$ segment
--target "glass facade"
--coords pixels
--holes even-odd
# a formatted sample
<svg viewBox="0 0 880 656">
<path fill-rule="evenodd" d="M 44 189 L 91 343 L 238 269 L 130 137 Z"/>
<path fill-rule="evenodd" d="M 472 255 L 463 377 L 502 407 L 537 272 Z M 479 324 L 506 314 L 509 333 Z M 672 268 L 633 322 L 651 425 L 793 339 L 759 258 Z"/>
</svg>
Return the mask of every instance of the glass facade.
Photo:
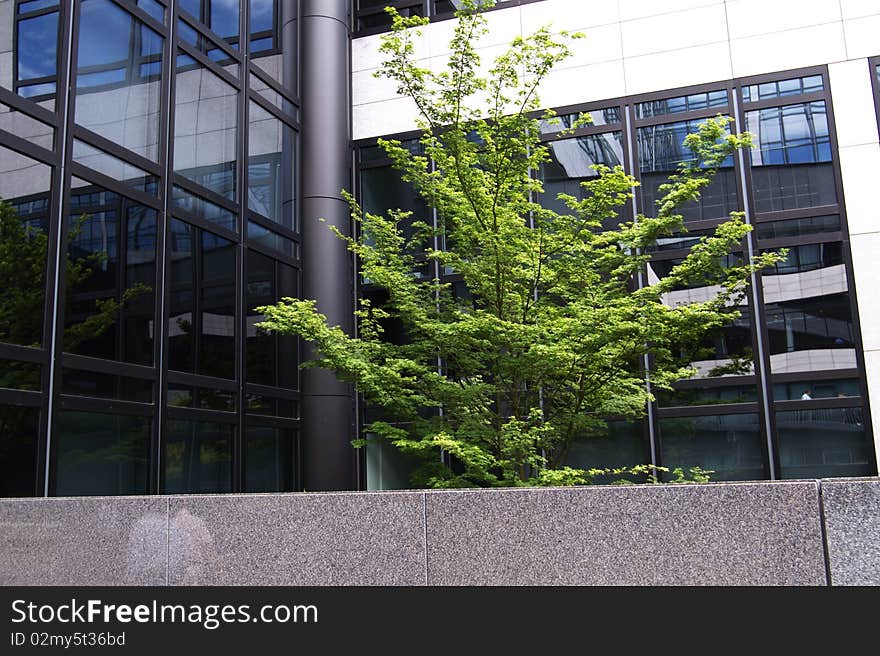
<svg viewBox="0 0 880 656">
<path fill-rule="evenodd" d="M 558 120 L 541 122 L 541 134 L 551 158 L 536 173 L 545 185 L 541 203 L 558 212 L 566 212 L 556 194 L 582 195 L 580 183 L 597 175 L 592 165 L 622 166 L 638 178 L 634 207 L 627 206 L 620 217 L 653 213 L 662 182 L 693 155 L 681 146 L 684 137 L 707 118 L 722 113 L 735 119 L 730 129 L 754 134 L 753 146 L 742 158 L 728 157 L 699 200 L 682 208 L 686 231 L 659 239 L 638 285 L 655 284 L 687 255 L 690 248 L 734 211 L 745 212 L 754 230 L 727 258 L 726 265 L 735 265 L 760 252 L 788 249 L 785 260 L 759 274 L 739 306 L 731 308 L 731 321 L 700 344 L 681 344 L 681 361 L 695 369 L 695 377 L 677 383 L 674 390 L 657 390 L 644 420 L 633 422 L 610 418 L 604 435 L 580 437 L 572 446 L 568 464 L 579 467 L 619 467 L 652 462 L 670 469 L 696 467 L 713 471 L 710 480 L 744 480 L 869 475 L 876 473 L 862 353 L 844 209 L 842 203 L 826 69 L 817 67 L 798 75 L 769 75 L 688 89 L 584 106 L 594 122 L 566 133 L 579 113 L 567 108 Z M 413 210 L 421 218 L 430 220 L 431 209 L 423 207 L 368 142 L 360 150 L 361 196 L 368 211 L 390 207 Z M 377 446 L 370 464 L 378 486 L 395 486 L 407 464 Z M 709 299 L 717 290 L 696 284 L 669 292 L 664 300 L 671 305 Z M 880 76 L 880 61 L 871 72 Z"/>
<path fill-rule="evenodd" d="M 0 101 L 0 492 L 0 496 L 266 491 L 299 489 L 299 342 L 260 331 L 258 307 L 301 293 L 299 46 L 299 2 L 288 0 L 0 0 Z M 551 159 L 536 173 L 544 184 L 543 204 L 561 211 L 557 193 L 582 194 L 581 182 L 595 177 L 594 165 L 622 166 L 641 181 L 634 200 L 606 225 L 654 210 L 662 181 L 690 156 L 680 141 L 710 115 L 733 116 L 732 130 L 753 132 L 754 146 L 742 159 L 728 158 L 699 200 L 683 208 L 687 231 L 658 240 L 640 284 L 656 283 L 731 211 L 745 211 L 755 231 L 730 256 L 731 263 L 763 251 L 788 248 L 787 260 L 762 273 L 727 325 L 699 345 L 681 344 L 681 358 L 698 372 L 671 391 L 658 391 L 645 421 L 610 421 L 606 436 L 578 439 L 570 463 L 612 467 L 644 462 L 715 470 L 714 480 L 875 474 L 870 418 L 827 71 L 818 67 L 591 104 L 592 123 L 563 135 L 580 113 L 567 106 L 558 121 L 540 124 Z M 412 209 L 414 219 L 441 226 L 443 219 L 400 180 L 375 145 L 361 145 L 357 188 L 365 210 Z M 387 29 L 386 3 L 406 14 L 449 18 L 458 3 L 435 0 L 356 1 L 351 8 L 361 34 Z M 364 455 L 369 486 L 400 486 L 407 463 L 381 444 Z M 669 304 L 707 297 L 713 287 L 697 285 L 669 292 Z M 417 261 L 416 274 L 457 283 L 455 273 Z M 880 99 L 880 59 L 870 59 L 871 80 Z M 455 248 L 440 234 L 432 247 Z"/>
<path fill-rule="evenodd" d="M 298 170 L 299 135 L 295 37 L 298 3 L 269 0 L 81 0 L 62 3 L 0 0 L 0 18 L 13 28 L 0 33 L 0 198 L 2 202 L 0 321 L 0 496 L 185 493 L 294 490 L 298 484 L 299 385 L 297 340 L 262 333 L 255 308 L 299 293 Z"/>
</svg>

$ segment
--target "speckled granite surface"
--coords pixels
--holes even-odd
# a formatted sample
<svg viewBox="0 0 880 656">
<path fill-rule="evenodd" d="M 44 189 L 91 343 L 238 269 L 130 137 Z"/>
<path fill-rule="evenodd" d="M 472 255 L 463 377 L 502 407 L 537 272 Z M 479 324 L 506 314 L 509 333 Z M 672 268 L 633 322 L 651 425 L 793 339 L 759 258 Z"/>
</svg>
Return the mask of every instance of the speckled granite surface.
<svg viewBox="0 0 880 656">
<path fill-rule="evenodd" d="M 421 492 L 403 493 L 254 495 L 244 496 L 181 497 L 171 499 L 169 525 L 169 583 L 175 585 L 421 585 L 425 584 L 424 496 Z"/>
<path fill-rule="evenodd" d="M 862 480 L 833 479 L 821 481 L 831 579 L 832 585 L 880 585 L 880 480 L 875 478 Z"/>
<path fill-rule="evenodd" d="M 550 490 L 464 491 L 427 494 L 427 511 L 429 583 L 436 584 L 728 585 L 825 585 L 825 571 L 818 511 L 818 494 L 815 482 L 656 486 L 588 487 Z"/>
<path fill-rule="evenodd" d="M 166 583 L 166 549 L 167 499 L 159 497 L 133 497 L 86 498 L 0 499 L 0 585 L 161 585 Z"/>
<path fill-rule="evenodd" d="M 37 499 L 0 499 L 0 584 L 140 585 L 144 584 L 231 585 L 473 585 L 497 584 L 664 585 L 825 585 L 827 580 L 818 481 L 539 489 L 235 495 Z M 832 584 L 880 584 L 880 479 L 821 481 Z"/>
</svg>

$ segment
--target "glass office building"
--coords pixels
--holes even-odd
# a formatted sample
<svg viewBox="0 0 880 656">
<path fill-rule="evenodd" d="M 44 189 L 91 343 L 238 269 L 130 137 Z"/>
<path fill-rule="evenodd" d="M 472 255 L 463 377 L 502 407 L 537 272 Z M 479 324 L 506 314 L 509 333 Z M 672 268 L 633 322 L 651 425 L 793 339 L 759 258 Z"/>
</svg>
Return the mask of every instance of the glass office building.
<svg viewBox="0 0 880 656">
<path fill-rule="evenodd" d="M 0 262 L 4 274 L 0 323 L 0 496 L 259 491 L 295 489 L 299 391 L 295 340 L 262 334 L 253 308 L 299 293 L 298 157 L 299 119 L 295 30 L 282 30 L 286 18 L 295 26 L 296 3 L 260 0 L 241 3 L 215 0 L 78 1 L 6 0 L 0 3 L 0 87 L 0 196 L 5 202 Z"/>
<path fill-rule="evenodd" d="M 406 462 L 379 443 L 360 453 L 349 446 L 358 432 L 357 401 L 351 389 L 313 371 L 298 372 L 300 344 L 259 330 L 257 308 L 286 296 L 314 298 L 333 321 L 349 328 L 357 282 L 349 257 L 316 217 L 347 226 L 347 210 L 338 190 L 354 187 L 367 210 L 410 209 L 430 222 L 433 214 L 397 176 L 375 145 L 375 136 L 414 136 L 393 105 L 369 98 L 378 32 L 388 28 L 384 5 L 443 20 L 456 3 L 346 0 L 0 0 L 0 272 L 0 496 L 245 492 L 406 487 Z M 688 232 L 659 241 L 639 285 L 658 280 L 731 211 L 744 211 L 755 228 L 734 258 L 785 247 L 789 257 L 757 277 L 735 322 L 712 337 L 692 364 L 698 374 L 657 397 L 642 421 L 610 417 L 607 437 L 576 443 L 569 458 L 573 466 L 615 466 L 649 462 L 669 467 L 697 465 L 715 471 L 713 481 L 872 475 L 877 471 L 869 398 L 872 391 L 860 318 L 870 308 L 866 289 L 858 294 L 834 105 L 838 92 L 826 63 L 744 76 L 718 75 L 689 86 L 671 84 L 636 94 L 605 93 L 588 102 L 553 101 L 564 121 L 588 109 L 595 122 L 567 136 L 548 124 L 542 137 L 552 157 L 540 171 L 546 205 L 555 206 L 557 192 L 580 194 L 579 182 L 595 175 L 591 164 L 621 165 L 642 183 L 622 218 L 652 211 L 659 185 L 685 156 L 680 142 L 701 120 L 720 113 L 735 118 L 733 129 L 755 134 L 753 149 L 727 161 L 701 199 L 683 210 Z M 524 28 L 543 2 L 511 0 L 489 14 Z M 880 60 L 863 58 L 864 83 L 880 99 Z M 669 304 L 705 298 L 710 287 L 671 291 Z M 421 271 L 455 282 L 454 271 Z"/>
<path fill-rule="evenodd" d="M 640 181 L 634 200 L 620 218 L 631 218 L 634 211 L 650 215 L 659 196 L 658 187 L 690 156 L 681 143 L 705 118 L 721 114 L 735 118 L 734 129 L 754 134 L 753 148 L 741 158 L 728 157 L 699 200 L 680 209 L 688 231 L 659 240 L 639 285 L 650 285 L 683 260 L 690 247 L 735 211 L 745 211 L 755 230 L 730 257 L 736 260 L 768 250 L 788 249 L 788 258 L 758 275 L 734 322 L 710 337 L 700 350 L 700 358 L 689 362 L 698 375 L 678 383 L 674 392 L 654 389 L 657 399 L 642 422 L 610 417 L 606 436 L 575 442 L 568 463 L 577 467 L 620 467 L 649 462 L 670 468 L 698 466 L 712 471 L 711 480 L 755 480 L 867 475 L 877 473 L 869 415 L 866 411 L 866 382 L 852 279 L 845 209 L 842 203 L 826 72 L 821 67 L 636 96 L 563 109 L 560 124 L 544 124 L 542 137 L 551 159 L 536 173 L 544 184 L 542 203 L 563 214 L 569 210 L 556 198 L 559 192 L 582 197 L 580 183 L 596 175 L 591 165 L 622 166 Z M 401 206 L 430 221 L 430 213 L 367 141 L 361 150 L 361 195 L 367 211 L 378 212 Z M 668 293 L 669 305 L 706 300 L 715 293 L 712 287 L 692 287 Z M 373 470 L 387 480 L 398 478 L 389 471 L 402 464 L 378 444 Z M 559 132 L 585 110 L 594 122 L 567 135 Z M 453 272 L 435 272 L 448 282 L 458 281 Z"/>
</svg>

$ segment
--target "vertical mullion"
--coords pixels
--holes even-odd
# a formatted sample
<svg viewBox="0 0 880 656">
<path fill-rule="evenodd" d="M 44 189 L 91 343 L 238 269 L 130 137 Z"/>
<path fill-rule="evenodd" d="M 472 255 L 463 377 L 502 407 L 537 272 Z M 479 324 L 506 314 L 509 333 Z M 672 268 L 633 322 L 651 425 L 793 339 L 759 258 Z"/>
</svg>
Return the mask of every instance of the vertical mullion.
<svg viewBox="0 0 880 656">
<path fill-rule="evenodd" d="M 240 89 L 237 97 L 238 109 L 237 167 L 239 220 L 238 224 L 239 234 L 236 263 L 236 280 L 235 311 L 238 321 L 234 323 L 238 334 L 235 339 L 236 359 L 236 377 L 238 381 L 237 408 L 237 429 L 234 436 L 233 461 L 233 492 L 243 492 L 245 481 L 244 451 L 245 415 L 245 360 L 247 333 L 246 306 L 244 299 L 247 290 L 246 249 L 248 168 L 247 164 L 249 141 L 249 100 L 250 96 L 249 73 L 249 52 L 250 48 L 249 29 L 249 0 L 241 0 L 239 15 L 239 38 L 240 68 L 238 78 Z"/>
<path fill-rule="evenodd" d="M 767 464 L 770 480 L 778 479 L 779 462 L 775 439 L 772 388 L 770 381 L 770 368 L 769 351 L 767 347 L 768 335 L 764 318 L 764 309 L 762 285 L 762 278 L 760 272 L 751 274 L 749 302 L 752 306 L 752 324 L 753 342 L 757 347 L 754 360 L 757 367 L 755 374 L 760 393 L 759 404 L 763 420 L 762 428 L 765 439 Z M 742 195 L 745 220 L 748 225 L 753 225 L 752 219 L 754 200 L 751 188 L 750 166 L 751 156 L 747 159 L 743 149 L 738 149 L 737 154 L 738 175 Z M 739 86 L 734 86 L 732 96 L 735 132 L 742 132 L 745 127 L 745 111 L 740 101 Z M 750 263 L 754 258 L 757 251 L 753 234 L 750 230 L 746 235 L 746 254 Z"/>
<path fill-rule="evenodd" d="M 173 168 L 173 134 L 176 88 L 176 3 L 170 3 L 166 9 L 167 33 L 163 49 L 164 60 L 162 64 L 162 95 L 165 100 L 161 108 L 159 156 L 164 173 L 159 183 L 159 194 L 163 209 L 157 221 L 156 250 L 156 267 L 157 291 L 154 309 L 155 323 L 160 329 L 154 331 L 154 366 L 159 370 L 154 395 L 156 407 L 151 447 L 149 488 L 151 493 L 162 493 L 164 484 L 163 467 L 163 449 L 166 430 L 167 375 L 168 371 L 167 355 L 169 346 L 168 321 L 166 314 L 170 307 L 170 271 L 171 259 L 168 255 L 171 244 L 171 231 Z"/>
<path fill-rule="evenodd" d="M 629 167 L 631 174 L 636 180 L 640 180 L 639 161 L 635 147 L 637 143 L 637 129 L 634 121 L 632 104 L 624 104 L 622 108 L 623 119 L 622 130 L 626 142 L 625 165 Z M 646 406 L 646 416 L 647 432 L 650 460 L 654 477 L 658 476 L 657 466 L 662 466 L 656 422 L 656 403 L 648 402 Z M 631 187 L 632 196 L 629 209 L 632 213 L 633 222 L 637 221 L 640 202 L 640 198 L 637 187 Z M 643 357 L 643 363 L 646 391 L 651 394 L 650 363 L 650 356 L 646 353 Z M 640 270 L 637 277 L 636 283 L 639 288 L 647 287 L 644 272 Z"/>
<path fill-rule="evenodd" d="M 749 328 L 753 352 L 752 361 L 754 369 L 753 376 L 758 394 L 759 422 L 763 439 L 762 450 L 765 459 L 763 472 L 772 479 L 778 469 L 778 458 L 775 446 L 775 420 L 773 412 L 773 399 L 770 378 L 770 368 L 769 353 L 767 348 L 768 338 L 764 317 L 764 305 L 762 283 L 762 277 L 759 273 L 750 277 L 751 293 L 746 296 L 746 307 L 750 312 Z M 734 163 L 737 182 L 737 195 L 747 223 L 754 226 L 752 219 L 754 208 L 751 179 L 750 158 L 743 150 L 738 150 Z M 728 102 L 734 122 L 733 133 L 742 133 L 745 129 L 745 111 L 741 103 L 740 88 L 735 82 L 731 81 L 728 85 Z M 742 242 L 743 253 L 750 262 L 758 251 L 751 231 Z"/>
<path fill-rule="evenodd" d="M 53 461 L 52 434 L 57 413 L 60 378 L 60 359 L 62 347 L 64 309 L 62 303 L 65 285 L 65 270 L 67 239 L 65 234 L 70 195 L 70 168 L 72 146 L 73 100 L 72 72 L 76 61 L 76 54 L 73 47 L 74 35 L 78 33 L 79 2 L 63 4 L 59 10 L 59 23 L 64 22 L 64 38 L 60 39 L 62 60 L 56 70 L 61 72 L 56 81 L 56 110 L 59 114 L 59 121 L 55 144 L 60 146 L 60 163 L 57 176 L 59 196 L 54 224 L 57 228 L 52 244 L 54 251 L 52 260 L 54 265 L 54 284 L 52 290 L 52 327 L 49 353 L 48 396 L 43 485 L 43 496 L 49 496 Z"/>
</svg>

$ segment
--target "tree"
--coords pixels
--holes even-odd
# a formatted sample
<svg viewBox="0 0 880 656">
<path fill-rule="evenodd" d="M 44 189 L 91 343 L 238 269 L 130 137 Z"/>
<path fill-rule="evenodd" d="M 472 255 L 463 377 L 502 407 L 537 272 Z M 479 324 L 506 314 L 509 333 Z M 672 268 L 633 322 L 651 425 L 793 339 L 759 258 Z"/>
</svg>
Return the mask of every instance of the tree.
<svg viewBox="0 0 880 656">
<path fill-rule="evenodd" d="M 353 382 L 368 404 L 385 415 L 364 428 L 422 460 L 414 484 L 437 487 L 585 484 L 598 472 L 565 466 L 572 440 L 603 426 L 607 416 L 639 417 L 651 399 L 641 364 L 646 353 L 652 358 L 651 384 L 662 388 L 694 373 L 679 356 L 698 346 L 708 332 L 730 323 L 752 273 L 778 259 L 773 253 L 749 262 L 723 262 L 750 229 L 736 214 L 692 248 L 689 256 L 654 286 L 638 289 L 631 282 L 651 257 L 645 251 L 658 237 L 682 231 L 681 204 L 697 199 L 719 165 L 736 149 L 750 145 L 748 135 L 728 134 L 726 118 L 709 119 L 684 142 L 694 155 L 664 186 L 654 217 L 640 216 L 607 228 L 638 183 L 620 168 L 597 167 L 598 177 L 584 184 L 584 199 L 561 195 L 570 212 L 561 215 L 535 202 L 543 187 L 534 173 L 549 155 L 540 142 L 538 86 L 555 65 L 570 54 L 571 34 L 551 35 L 547 28 L 514 41 L 483 78 L 474 44 L 487 28 L 481 9 L 469 1 L 458 13 L 447 71 L 434 72 L 415 65 L 413 39 L 427 19 L 400 17 L 392 8 L 393 26 L 380 45 L 386 59 L 378 74 L 397 83 L 398 92 L 413 99 L 420 111 L 421 153 L 414 154 L 395 140 L 379 140 L 397 170 L 442 217 L 439 228 L 399 210 L 384 216 L 363 213 L 354 199 L 348 196 L 358 233 L 353 239 L 336 232 L 358 259 L 363 277 L 387 294 L 382 303 L 359 300 L 357 338 L 329 325 L 311 300 L 282 299 L 278 305 L 261 308 L 264 329 L 298 335 L 316 344 L 318 357 L 305 365 L 333 370 L 341 380 Z M 466 294 L 456 294 L 448 283 L 413 276 L 414 250 L 462 275 Z M 720 286 L 712 300 L 671 307 L 663 303 L 664 295 L 680 286 L 702 282 Z M 394 344 L 382 336 L 391 320 L 403 325 L 406 343 Z M 435 233 L 442 232 L 453 248 L 445 252 L 424 246 Z M 400 227 L 406 220 L 417 233 L 407 241 Z"/>
</svg>

